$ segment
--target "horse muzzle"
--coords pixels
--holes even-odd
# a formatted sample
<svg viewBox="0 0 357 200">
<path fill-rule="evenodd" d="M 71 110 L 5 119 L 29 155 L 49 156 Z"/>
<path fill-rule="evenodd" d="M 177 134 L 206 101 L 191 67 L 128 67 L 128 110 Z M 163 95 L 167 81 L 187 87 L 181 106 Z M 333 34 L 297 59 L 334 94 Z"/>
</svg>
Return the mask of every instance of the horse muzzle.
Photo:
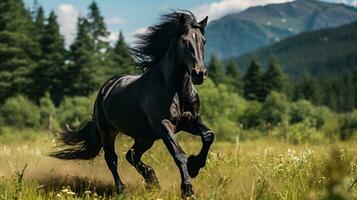
<svg viewBox="0 0 357 200">
<path fill-rule="evenodd" d="M 205 67 L 201 67 L 197 66 L 196 67 L 192 69 L 191 73 L 192 81 L 194 84 L 198 85 L 202 84 L 205 79 L 207 78 L 208 74 L 208 73 Z"/>
</svg>

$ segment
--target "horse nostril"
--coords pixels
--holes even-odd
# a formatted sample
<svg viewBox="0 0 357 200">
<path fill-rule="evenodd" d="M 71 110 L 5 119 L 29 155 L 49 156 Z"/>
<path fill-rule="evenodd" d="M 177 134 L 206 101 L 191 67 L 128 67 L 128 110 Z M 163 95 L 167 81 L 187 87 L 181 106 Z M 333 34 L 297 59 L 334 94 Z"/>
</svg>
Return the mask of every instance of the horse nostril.
<svg viewBox="0 0 357 200">
<path fill-rule="evenodd" d="M 209 71 L 205 70 L 204 75 L 204 77 L 208 77 L 208 72 Z"/>
</svg>

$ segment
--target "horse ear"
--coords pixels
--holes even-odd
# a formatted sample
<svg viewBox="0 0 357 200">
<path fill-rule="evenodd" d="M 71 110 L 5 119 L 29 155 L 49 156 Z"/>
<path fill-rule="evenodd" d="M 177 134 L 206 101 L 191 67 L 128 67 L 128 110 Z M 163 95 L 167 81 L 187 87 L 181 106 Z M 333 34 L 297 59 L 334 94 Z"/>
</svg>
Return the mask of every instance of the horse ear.
<svg viewBox="0 0 357 200">
<path fill-rule="evenodd" d="M 186 18 L 184 14 L 181 14 L 179 18 L 179 25 L 184 26 L 186 23 Z"/>
<path fill-rule="evenodd" d="M 202 29 L 204 29 L 207 24 L 208 20 L 208 16 L 207 16 L 200 22 L 198 23 L 200 24 Z"/>
</svg>

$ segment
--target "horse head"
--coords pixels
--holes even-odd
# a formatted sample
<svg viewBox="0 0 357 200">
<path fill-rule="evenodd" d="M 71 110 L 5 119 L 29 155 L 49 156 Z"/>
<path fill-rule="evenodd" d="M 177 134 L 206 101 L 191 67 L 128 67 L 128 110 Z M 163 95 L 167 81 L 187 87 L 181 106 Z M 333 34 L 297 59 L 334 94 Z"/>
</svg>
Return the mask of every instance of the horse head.
<svg viewBox="0 0 357 200">
<path fill-rule="evenodd" d="M 207 70 L 204 65 L 204 45 L 206 41 L 204 34 L 204 30 L 207 23 L 208 17 L 207 17 L 200 22 L 192 24 L 187 22 L 187 15 L 182 14 L 179 19 L 179 24 L 181 27 L 179 33 L 177 49 L 178 55 L 182 61 L 183 61 L 187 71 L 190 75 L 193 83 L 198 85 L 203 83 L 204 79 L 206 79 L 208 74 Z"/>
</svg>

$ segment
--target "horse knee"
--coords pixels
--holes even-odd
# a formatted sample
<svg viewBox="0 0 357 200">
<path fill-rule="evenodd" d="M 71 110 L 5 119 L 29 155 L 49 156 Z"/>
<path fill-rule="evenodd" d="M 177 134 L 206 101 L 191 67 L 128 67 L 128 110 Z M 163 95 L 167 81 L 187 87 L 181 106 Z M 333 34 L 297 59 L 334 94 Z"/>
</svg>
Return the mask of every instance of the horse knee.
<svg viewBox="0 0 357 200">
<path fill-rule="evenodd" d="M 202 137 L 203 142 L 207 144 L 212 144 L 214 140 L 215 136 L 213 132 L 209 130 L 205 132 Z"/>
<path fill-rule="evenodd" d="M 187 158 L 185 154 L 183 153 L 179 153 L 175 155 L 175 162 L 179 164 L 186 164 L 187 162 Z"/>
</svg>

